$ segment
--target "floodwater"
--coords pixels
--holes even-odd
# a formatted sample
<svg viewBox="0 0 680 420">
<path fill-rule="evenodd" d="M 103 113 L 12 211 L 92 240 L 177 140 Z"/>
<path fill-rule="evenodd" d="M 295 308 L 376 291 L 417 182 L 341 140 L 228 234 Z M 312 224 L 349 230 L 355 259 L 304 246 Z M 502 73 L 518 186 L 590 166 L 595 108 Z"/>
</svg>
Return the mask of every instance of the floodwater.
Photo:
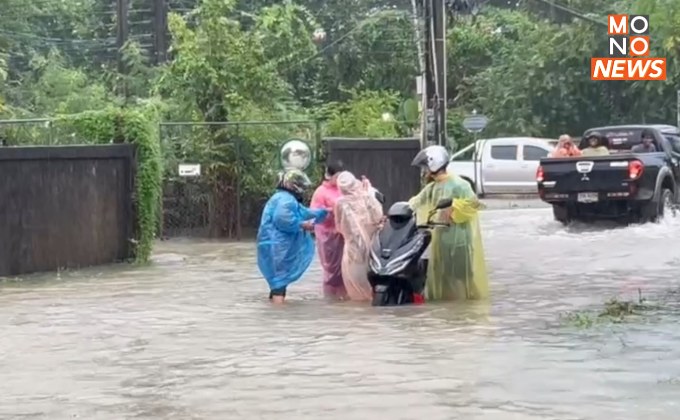
<svg viewBox="0 0 680 420">
<path fill-rule="evenodd" d="M 341 419 L 440 420 L 609 419 L 677 419 L 680 402 L 680 327 L 673 309 L 673 292 L 678 285 L 680 220 L 629 228 L 583 227 L 564 228 L 552 221 L 549 209 L 488 211 L 483 214 L 487 256 L 492 276 L 493 297 L 489 304 L 378 308 L 352 304 L 327 304 L 321 300 L 318 267 L 289 290 L 290 304 L 279 309 L 268 304 L 265 282 L 257 275 L 252 245 L 171 241 L 159 245 L 153 266 L 142 268 L 124 265 L 32 277 L 21 282 L 7 281 L 0 285 L 0 419 Z M 605 324 L 586 329 L 563 323 L 559 316 L 567 311 L 601 309 L 605 299 L 636 299 L 640 290 L 652 300 L 666 295 L 665 309 L 622 324 Z"/>
</svg>

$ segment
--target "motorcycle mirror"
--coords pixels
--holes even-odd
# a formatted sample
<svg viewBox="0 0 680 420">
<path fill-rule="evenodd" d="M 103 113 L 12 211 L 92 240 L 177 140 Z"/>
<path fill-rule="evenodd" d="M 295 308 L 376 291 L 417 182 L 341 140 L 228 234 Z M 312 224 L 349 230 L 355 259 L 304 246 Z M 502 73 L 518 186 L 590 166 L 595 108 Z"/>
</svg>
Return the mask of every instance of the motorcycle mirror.
<svg viewBox="0 0 680 420">
<path fill-rule="evenodd" d="M 437 203 L 436 208 L 438 210 L 444 209 L 452 206 L 452 199 L 448 198 L 450 199 L 442 199 Z"/>
<path fill-rule="evenodd" d="M 382 204 L 386 203 L 385 202 L 385 196 L 381 192 L 376 189 L 374 192 L 375 196 L 376 200 Z"/>
<path fill-rule="evenodd" d="M 281 163 L 283 169 L 298 169 L 304 171 L 310 166 L 312 159 L 312 151 L 308 144 L 301 140 L 293 139 L 288 141 L 282 146 L 280 151 Z"/>
</svg>

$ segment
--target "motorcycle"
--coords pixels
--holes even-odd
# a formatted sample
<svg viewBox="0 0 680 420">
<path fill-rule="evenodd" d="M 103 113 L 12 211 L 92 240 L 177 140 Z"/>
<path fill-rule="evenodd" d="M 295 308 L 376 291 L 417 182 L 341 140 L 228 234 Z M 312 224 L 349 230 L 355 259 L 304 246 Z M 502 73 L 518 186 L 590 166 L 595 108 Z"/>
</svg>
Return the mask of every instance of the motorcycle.
<svg viewBox="0 0 680 420">
<path fill-rule="evenodd" d="M 451 207 L 452 199 L 442 199 L 428 215 L 427 223 L 423 225 L 417 225 L 415 215 L 407 202 L 395 202 L 388 211 L 386 224 L 371 244 L 368 276 L 373 292 L 372 306 L 383 306 L 402 305 L 423 302 L 423 293 L 426 281 L 428 257 L 426 253 L 431 241 L 431 229 L 437 226 L 449 226 L 449 223 L 432 222 L 431 218 L 439 210 Z"/>
</svg>

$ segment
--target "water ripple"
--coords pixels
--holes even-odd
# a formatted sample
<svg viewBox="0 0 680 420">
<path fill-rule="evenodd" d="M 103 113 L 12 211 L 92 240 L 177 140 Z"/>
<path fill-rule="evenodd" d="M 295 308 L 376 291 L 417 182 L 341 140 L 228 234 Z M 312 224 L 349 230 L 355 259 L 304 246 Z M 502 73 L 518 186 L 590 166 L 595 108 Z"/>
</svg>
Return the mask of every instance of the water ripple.
<svg viewBox="0 0 680 420">
<path fill-rule="evenodd" d="M 354 304 L 327 304 L 321 300 L 318 267 L 311 269 L 304 280 L 290 289 L 290 304 L 280 309 L 268 305 L 266 286 L 256 271 L 252 244 L 227 244 L 216 242 L 174 241 L 160 243 L 152 267 L 135 267 L 123 265 L 17 279 L 0 283 L 0 396 L 0 418 L 15 419 L 282 419 L 399 419 L 572 420 L 613 418 L 624 420 L 677 418 L 680 385 L 680 330 L 677 326 L 677 271 L 680 261 L 676 245 L 680 221 L 671 220 L 655 225 L 624 227 L 575 225 L 566 228 L 554 222 L 547 210 L 488 211 L 484 215 L 485 244 L 493 281 L 493 299 L 488 303 L 392 308 L 375 308 Z M 636 323 L 584 330 L 568 329 L 558 322 L 561 312 L 598 307 L 609 297 L 635 298 L 641 289 L 646 296 L 665 296 L 667 308 Z"/>
</svg>

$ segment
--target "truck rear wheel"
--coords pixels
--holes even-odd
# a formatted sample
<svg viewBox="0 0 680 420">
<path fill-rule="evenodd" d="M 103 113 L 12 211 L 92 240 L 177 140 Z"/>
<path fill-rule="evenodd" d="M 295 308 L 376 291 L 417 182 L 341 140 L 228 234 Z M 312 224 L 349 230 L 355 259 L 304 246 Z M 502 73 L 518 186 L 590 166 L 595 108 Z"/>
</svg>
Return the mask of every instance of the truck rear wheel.
<svg viewBox="0 0 680 420">
<path fill-rule="evenodd" d="M 663 189 L 661 195 L 657 212 L 658 218 L 662 218 L 669 215 L 674 215 L 674 199 L 673 192 L 669 189 Z"/>
<path fill-rule="evenodd" d="M 652 222 L 656 221 L 658 214 L 659 203 L 655 200 L 650 201 L 646 202 L 641 206 L 639 210 L 639 214 L 636 221 L 640 223 L 645 223 Z"/>
<path fill-rule="evenodd" d="M 554 219 L 565 225 L 571 221 L 572 217 L 567 206 L 562 204 L 563 205 L 557 204 L 553 204 L 552 207 Z"/>
<path fill-rule="evenodd" d="M 640 210 L 640 216 L 639 221 L 643 223 L 650 222 L 655 222 L 664 216 L 667 210 L 672 211 L 673 195 L 672 190 L 664 188 L 661 192 L 658 198 L 651 200 L 643 205 Z"/>
</svg>

